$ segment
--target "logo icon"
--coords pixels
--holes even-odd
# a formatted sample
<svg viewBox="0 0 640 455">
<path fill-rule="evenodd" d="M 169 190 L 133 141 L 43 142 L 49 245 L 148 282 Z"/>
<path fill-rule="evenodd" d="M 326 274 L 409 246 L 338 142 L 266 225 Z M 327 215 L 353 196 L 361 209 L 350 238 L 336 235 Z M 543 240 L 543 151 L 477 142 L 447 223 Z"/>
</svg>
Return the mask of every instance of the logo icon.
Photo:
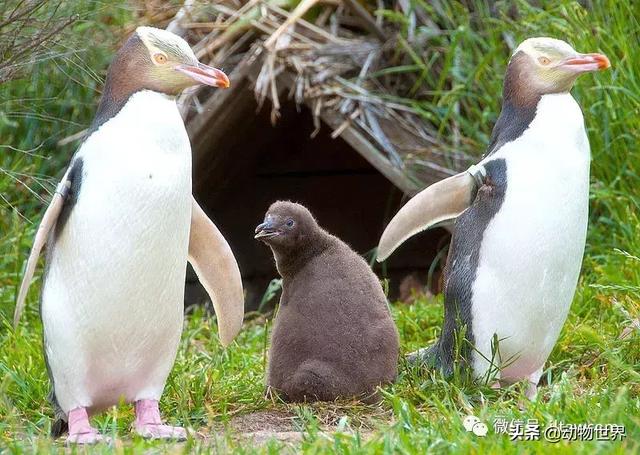
<svg viewBox="0 0 640 455">
<path fill-rule="evenodd" d="M 488 429 L 487 425 L 480 421 L 480 419 L 472 415 L 467 415 L 463 420 L 463 426 L 467 432 L 473 432 L 477 436 L 481 437 L 485 437 L 488 433 Z"/>
</svg>

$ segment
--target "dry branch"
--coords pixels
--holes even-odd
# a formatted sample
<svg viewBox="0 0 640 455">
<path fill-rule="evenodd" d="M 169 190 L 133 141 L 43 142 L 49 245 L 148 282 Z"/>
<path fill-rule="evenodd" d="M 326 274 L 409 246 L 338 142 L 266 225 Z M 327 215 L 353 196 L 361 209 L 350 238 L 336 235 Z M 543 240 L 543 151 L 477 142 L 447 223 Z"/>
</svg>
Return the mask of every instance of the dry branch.
<svg viewBox="0 0 640 455">
<path fill-rule="evenodd" d="M 59 12 L 60 2 L 47 1 L 20 0 L 16 1 L 3 1 L 0 5 L 0 84 L 19 77 L 27 65 L 54 53 L 55 46 L 60 40 L 62 31 L 78 19 L 77 16 L 67 16 Z"/>
<path fill-rule="evenodd" d="M 246 96 L 246 88 L 252 89 L 259 107 L 269 98 L 271 106 L 271 121 L 277 123 L 284 97 L 289 97 L 299 105 L 306 105 L 314 117 L 315 135 L 324 121 L 333 131 L 332 137 L 345 136 L 365 152 L 376 166 L 394 168 L 383 173 L 407 191 L 414 191 L 418 181 L 427 183 L 449 175 L 467 163 L 469 157 L 459 153 L 445 153 L 440 144 L 438 129 L 425 120 L 409 96 L 419 82 L 420 73 L 408 71 L 380 72 L 386 68 L 412 64 L 396 25 L 384 22 L 383 16 L 374 17 L 369 11 L 383 7 L 381 1 L 362 2 L 354 0 L 223 0 L 214 4 L 190 2 L 179 11 L 185 19 L 180 22 L 181 29 L 199 58 L 241 78 L 232 81 L 233 97 Z M 208 104 L 209 90 L 197 90 L 181 97 L 180 105 L 188 125 L 205 125 L 223 113 L 214 109 L 222 109 L 218 103 Z M 383 4 L 411 17 L 410 27 L 435 26 L 422 10 L 403 0 Z M 398 183 L 404 173 L 407 184 Z M 254 68 L 248 72 L 236 68 Z"/>
</svg>

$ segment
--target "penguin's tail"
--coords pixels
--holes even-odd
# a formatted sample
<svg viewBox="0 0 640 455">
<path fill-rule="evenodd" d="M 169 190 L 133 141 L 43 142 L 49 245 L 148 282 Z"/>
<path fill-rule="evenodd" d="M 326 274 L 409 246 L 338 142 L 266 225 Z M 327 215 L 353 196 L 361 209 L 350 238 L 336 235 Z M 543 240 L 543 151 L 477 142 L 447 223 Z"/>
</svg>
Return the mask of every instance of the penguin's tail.
<svg viewBox="0 0 640 455">
<path fill-rule="evenodd" d="M 442 367 L 441 358 L 439 354 L 439 343 L 436 343 L 431 346 L 414 351 L 406 356 L 406 361 L 411 365 L 437 369 Z"/>
<path fill-rule="evenodd" d="M 333 401 L 341 394 L 350 394 L 349 385 L 345 376 L 336 370 L 332 365 L 327 362 L 315 359 L 308 359 L 301 364 L 284 387 L 284 391 L 289 400 L 295 402 L 318 401 Z"/>
<path fill-rule="evenodd" d="M 57 438 L 68 432 L 68 424 L 67 417 L 60 406 L 55 395 L 53 388 L 49 394 L 48 398 L 54 409 L 54 415 L 55 413 L 54 421 L 51 428 L 51 438 Z"/>
<path fill-rule="evenodd" d="M 51 428 L 51 438 L 57 438 L 63 435 L 68 432 L 68 422 L 62 418 L 56 417 L 53 424 Z"/>
</svg>

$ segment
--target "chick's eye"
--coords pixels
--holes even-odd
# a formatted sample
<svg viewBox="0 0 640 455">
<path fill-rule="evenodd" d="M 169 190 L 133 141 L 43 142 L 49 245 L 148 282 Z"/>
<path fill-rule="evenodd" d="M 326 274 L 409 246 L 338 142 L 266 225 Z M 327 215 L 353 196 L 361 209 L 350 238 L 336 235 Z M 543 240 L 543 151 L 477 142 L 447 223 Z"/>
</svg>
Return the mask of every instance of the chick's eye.
<svg viewBox="0 0 640 455">
<path fill-rule="evenodd" d="M 550 63 L 550 59 L 546 57 L 542 56 L 538 58 L 539 63 L 543 65 L 548 65 Z"/>
<path fill-rule="evenodd" d="M 286 226 L 290 228 L 294 226 L 295 223 L 294 222 L 292 219 L 290 219 L 286 222 Z"/>
<path fill-rule="evenodd" d="M 167 62 L 167 58 L 166 55 L 159 53 L 158 53 L 154 55 L 154 59 L 156 63 L 160 64 L 164 64 Z"/>
</svg>

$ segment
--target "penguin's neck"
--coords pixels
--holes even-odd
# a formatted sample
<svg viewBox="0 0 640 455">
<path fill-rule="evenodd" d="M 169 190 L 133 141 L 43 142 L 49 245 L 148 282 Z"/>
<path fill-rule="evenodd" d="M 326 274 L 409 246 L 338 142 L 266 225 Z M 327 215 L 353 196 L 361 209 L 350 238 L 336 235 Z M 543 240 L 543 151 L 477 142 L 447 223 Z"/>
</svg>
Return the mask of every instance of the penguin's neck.
<svg viewBox="0 0 640 455">
<path fill-rule="evenodd" d="M 550 112 L 547 108 L 542 119 L 536 119 L 542 115 L 540 111 L 541 105 L 557 105 L 561 111 L 556 115 L 551 111 L 552 122 L 559 120 L 559 127 L 568 123 L 561 116 L 565 114 L 570 114 L 569 122 L 582 117 L 578 106 L 578 116 L 574 115 L 576 104 L 569 92 L 562 90 L 552 93 L 545 93 L 536 88 L 537 84 L 532 80 L 531 59 L 521 51 L 513 56 L 506 70 L 503 88 L 503 102 L 501 112 L 495 125 L 492 134 L 485 156 L 491 155 L 504 145 L 517 139 L 529 128 L 535 118 L 539 124 L 549 119 Z"/>
<path fill-rule="evenodd" d="M 142 90 L 154 91 L 160 95 L 169 96 L 158 91 L 159 86 L 150 75 L 148 69 L 150 61 L 146 48 L 138 35 L 134 34 L 117 53 L 108 70 L 103 92 L 96 115 L 90 128 L 90 132 L 96 131 L 99 127 L 118 114 L 134 95 Z"/>
<path fill-rule="evenodd" d="M 277 269 L 281 276 L 285 279 L 294 277 L 305 265 L 331 247 L 332 243 L 332 236 L 323 231 L 318 232 L 308 238 L 304 245 L 290 248 L 284 248 L 272 247 Z"/>
<path fill-rule="evenodd" d="M 133 89 L 127 90 L 115 90 L 108 79 L 101 99 L 91 127 L 92 132 L 96 130 L 110 119 L 116 116 L 122 109 L 130 98 L 137 90 Z"/>
<path fill-rule="evenodd" d="M 525 131 L 536 116 L 537 108 L 539 102 L 542 96 L 523 83 L 520 73 L 516 70 L 518 67 L 517 62 L 513 62 L 509 66 L 506 73 L 503 90 L 503 102 L 500 115 L 494 127 L 486 155 L 490 155 L 497 150 L 503 145 L 516 139 Z"/>
<path fill-rule="evenodd" d="M 554 167 L 559 168 L 558 160 L 567 160 L 582 167 L 584 160 L 589 160 L 590 154 L 588 140 L 584 124 L 584 119 L 580 107 L 570 93 L 566 93 L 548 94 L 542 95 L 536 107 L 535 115 L 525 126 L 521 128 L 522 132 L 515 137 L 498 135 L 496 141 L 484 159 L 505 158 L 509 161 L 517 156 L 525 157 L 533 173 L 548 173 L 546 169 L 550 160 L 554 162 Z M 542 169 L 534 170 L 534 162 L 541 165 Z"/>
<path fill-rule="evenodd" d="M 569 92 L 553 94 L 546 94 L 542 96 L 538 104 L 535 118 L 531 121 L 526 134 L 535 135 L 537 143 L 547 143 L 556 147 L 563 147 L 567 150 L 572 149 L 584 151 L 588 149 L 584 120 L 581 108 Z"/>
<path fill-rule="evenodd" d="M 176 98 L 166 94 L 145 89 L 141 87 L 128 87 L 127 89 L 115 90 L 107 83 L 97 111 L 89 132 L 94 132 L 109 120 L 119 114 L 122 110 L 132 99 L 135 94 L 143 91 L 152 93 L 160 97 L 171 100 Z M 148 113 L 153 115 L 153 112 Z"/>
<path fill-rule="evenodd" d="M 509 96 L 505 98 L 500 115 L 494 127 L 489 145 L 485 156 L 489 156 L 506 144 L 520 138 L 531 126 L 534 121 L 539 126 L 544 124 L 553 129 L 558 128 L 567 130 L 574 125 L 582 125 L 582 115 L 579 107 L 569 92 L 538 95 L 524 103 Z"/>
<path fill-rule="evenodd" d="M 131 152 L 135 150 L 137 156 L 146 156 L 150 153 L 157 156 L 159 152 L 171 154 L 190 154 L 190 148 L 187 135 L 183 121 L 174 99 L 167 95 L 150 90 L 142 90 L 132 94 L 119 112 L 101 125 L 87 137 L 83 149 L 83 155 L 106 154 L 121 159 L 124 153 L 129 160 Z"/>
</svg>

